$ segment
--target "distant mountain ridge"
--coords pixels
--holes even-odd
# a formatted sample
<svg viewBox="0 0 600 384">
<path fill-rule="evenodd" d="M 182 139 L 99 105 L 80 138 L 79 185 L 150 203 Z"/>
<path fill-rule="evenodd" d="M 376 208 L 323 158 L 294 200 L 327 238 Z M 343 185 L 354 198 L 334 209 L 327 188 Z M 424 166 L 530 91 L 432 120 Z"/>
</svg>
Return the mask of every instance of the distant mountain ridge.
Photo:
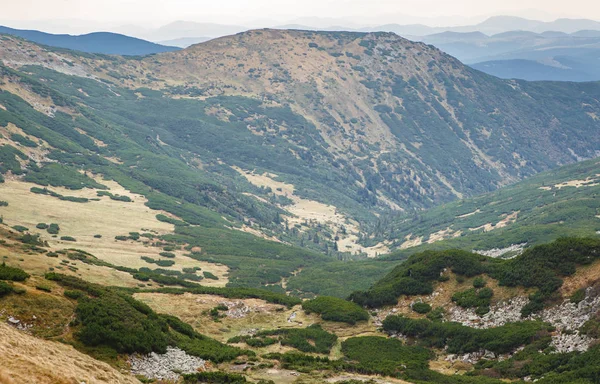
<svg viewBox="0 0 600 384">
<path fill-rule="evenodd" d="M 502 78 L 514 78 L 532 81 L 542 80 L 563 81 L 595 81 L 600 80 L 600 68 L 597 64 L 600 57 L 600 31 L 584 30 L 568 34 L 563 32 L 550 32 L 538 33 L 529 31 L 517 30 L 488 36 L 482 33 L 467 32 L 463 33 L 455 32 L 445 32 L 422 37 L 414 37 L 413 39 L 433 45 L 477 69 Z"/>
<path fill-rule="evenodd" d="M 36 43 L 55 47 L 75 50 L 89 53 L 108 54 L 125 55 L 134 56 L 176 51 L 178 47 L 167 46 L 154 43 L 140 39 L 110 32 L 99 32 L 76 36 L 63 34 L 64 35 L 51 34 L 33 30 L 21 30 L 0 26 L 0 34 L 8 34 L 20 37 Z"/>
</svg>

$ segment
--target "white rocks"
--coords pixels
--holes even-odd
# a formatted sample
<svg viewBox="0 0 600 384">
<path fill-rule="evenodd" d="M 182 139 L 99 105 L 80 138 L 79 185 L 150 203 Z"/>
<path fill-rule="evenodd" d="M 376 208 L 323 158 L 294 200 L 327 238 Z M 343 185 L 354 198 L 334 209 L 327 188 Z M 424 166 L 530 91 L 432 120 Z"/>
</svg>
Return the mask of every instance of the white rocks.
<svg viewBox="0 0 600 384">
<path fill-rule="evenodd" d="M 151 353 L 147 355 L 134 355 L 130 356 L 129 360 L 131 367 L 131 373 L 138 375 L 142 375 L 148 378 L 160 380 L 177 380 L 182 373 L 193 373 L 204 368 L 205 364 L 204 360 L 187 354 L 186 352 L 177 348 L 168 347 L 166 354 L 161 354 Z"/>
<path fill-rule="evenodd" d="M 503 258 L 510 259 L 514 258 L 524 252 L 524 248 L 527 244 L 526 242 L 521 244 L 514 244 L 508 247 L 504 248 L 496 248 L 488 250 L 473 250 L 473 252 L 481 255 L 496 258 Z M 508 255 L 505 257 L 503 256 Z"/>
<path fill-rule="evenodd" d="M 287 321 L 289 322 L 287 323 L 291 323 L 294 322 L 294 321 L 297 316 L 296 312 L 293 312 L 289 317 Z"/>
<path fill-rule="evenodd" d="M 475 328 L 485 328 L 498 327 L 510 322 L 521 321 L 521 309 L 530 301 L 525 297 L 517 297 L 510 300 L 490 307 L 490 311 L 482 317 L 477 316 L 475 313 L 475 309 L 467 309 L 459 307 L 452 308 L 449 312 L 449 320 L 462 323 L 463 325 Z"/>
<path fill-rule="evenodd" d="M 474 310 L 456 307 L 449 311 L 449 321 L 459 322 L 466 326 L 480 329 L 501 326 L 509 322 L 538 319 L 551 324 L 557 329 L 556 333 L 552 338 L 552 344 L 558 352 L 586 351 L 594 340 L 584 335 L 579 334 L 579 328 L 585 324 L 592 316 L 600 310 L 600 290 L 591 287 L 586 290 L 585 299 L 576 304 L 566 300 L 561 304 L 545 309 L 539 314 L 533 315 L 525 319 L 521 319 L 521 310 L 530 301 L 525 297 L 517 297 L 504 303 L 500 303 L 490 308 L 490 312 L 480 318 L 476 316 Z"/>
</svg>

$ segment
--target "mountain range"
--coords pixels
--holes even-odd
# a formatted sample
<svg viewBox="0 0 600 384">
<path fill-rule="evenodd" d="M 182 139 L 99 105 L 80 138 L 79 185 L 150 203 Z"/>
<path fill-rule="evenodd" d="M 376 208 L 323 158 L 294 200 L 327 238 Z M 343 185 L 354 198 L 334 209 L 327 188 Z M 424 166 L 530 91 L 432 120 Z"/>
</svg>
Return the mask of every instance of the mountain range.
<svg viewBox="0 0 600 384">
<path fill-rule="evenodd" d="M 107 32 L 99 32 L 76 36 L 63 34 L 61 35 L 51 34 L 33 30 L 21 30 L 0 26 L 0 34 L 8 34 L 20 37 L 39 44 L 91 53 L 123 55 L 135 56 L 152 54 L 156 53 L 173 51 L 180 48 L 162 45 L 139 39 L 119 34 Z"/>
<path fill-rule="evenodd" d="M 456 32 L 447 32 L 421 37 L 413 37 L 413 39 L 431 44 L 456 57 L 475 68 L 490 74 L 504 78 L 518 78 L 528 80 L 585 81 L 595 81 L 600 79 L 600 73 L 596 64 L 600 56 L 600 31 L 582 31 L 571 33 L 551 32 L 537 33 L 525 31 L 513 31 L 489 36 L 479 32 L 460 33 Z"/>
</svg>

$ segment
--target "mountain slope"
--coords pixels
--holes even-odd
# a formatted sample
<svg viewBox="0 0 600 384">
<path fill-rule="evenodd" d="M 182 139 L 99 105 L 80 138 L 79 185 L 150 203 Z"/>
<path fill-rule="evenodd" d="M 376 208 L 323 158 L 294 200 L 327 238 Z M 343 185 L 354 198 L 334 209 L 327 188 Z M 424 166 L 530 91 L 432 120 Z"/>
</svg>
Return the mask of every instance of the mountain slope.
<svg viewBox="0 0 600 384">
<path fill-rule="evenodd" d="M 180 48 L 156 44 L 148 41 L 119 34 L 106 32 L 99 32 L 76 36 L 70 35 L 61 35 L 51 34 L 33 30 L 21 30 L 0 26 L 0 34 L 7 34 L 20 37 L 34 42 L 39 44 L 91 53 L 105 54 L 126 55 L 132 56 L 145 55 L 178 50 Z"/>
<path fill-rule="evenodd" d="M 599 145 L 597 134 L 600 92 L 598 84 L 531 83 L 499 80 L 476 71 L 433 48 L 388 34 L 328 33 L 262 30 L 210 41 L 179 52 L 163 54 L 141 60 L 76 56 L 29 46 L 30 55 L 15 47 L 16 41 L 4 39 L 1 46 L 4 63 L 21 71 L 8 73 L 22 79 L 6 81 L 3 89 L 37 101 L 38 110 L 57 116 L 36 119 L 63 124 L 82 107 L 91 121 L 76 127 L 107 145 L 102 148 L 74 133 L 68 133 L 92 152 L 138 165 L 126 172 L 140 172 L 138 161 L 117 138 L 121 135 L 155 156 L 166 156 L 173 165 L 168 176 L 142 157 L 144 165 L 170 179 L 175 188 L 143 174 L 135 177 L 167 193 L 264 227 L 281 236 L 282 227 L 273 224 L 278 212 L 296 212 L 303 219 L 316 219 L 322 225 L 335 220 L 335 207 L 348 218 L 372 223 L 376 213 L 425 207 L 491 190 L 558 165 L 596 156 Z M 12 108 L 0 112 L 21 129 L 28 127 L 17 115 L 30 116 L 26 106 L 15 101 Z M 311 216 L 301 214 L 308 200 L 326 204 Z M 95 119 L 120 127 L 116 132 L 99 126 Z M 227 193 L 215 193 L 216 185 L 228 185 Z M 344 235 L 339 224 L 328 236 Z M 198 184 L 212 186 L 200 188 L 205 198 L 197 198 Z M 46 105 L 34 97 L 42 89 Z M 63 148 L 59 158 L 68 161 Z M 51 95 L 57 109 L 46 98 Z"/>
<path fill-rule="evenodd" d="M 459 248 L 469 251 L 497 249 L 489 254 L 513 256 L 511 245 L 518 244 L 522 247 L 548 242 L 563 236 L 580 236 L 595 237 L 600 230 L 600 203 L 597 198 L 600 191 L 600 161 L 595 159 L 562 167 L 558 169 L 533 176 L 523 181 L 494 192 L 436 207 L 424 212 L 416 212 L 411 215 L 399 215 L 395 217 L 382 217 L 374 230 L 375 236 L 369 241 L 376 241 L 383 236 L 397 239 L 389 248 L 395 248 L 420 250 L 424 249 Z"/>
</svg>

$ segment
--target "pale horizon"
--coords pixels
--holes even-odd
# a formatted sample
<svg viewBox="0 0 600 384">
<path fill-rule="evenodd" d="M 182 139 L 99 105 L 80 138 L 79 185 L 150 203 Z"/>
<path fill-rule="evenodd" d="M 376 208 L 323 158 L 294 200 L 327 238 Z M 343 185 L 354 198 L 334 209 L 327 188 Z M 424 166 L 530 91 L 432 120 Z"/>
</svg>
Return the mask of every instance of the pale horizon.
<svg viewBox="0 0 600 384">
<path fill-rule="evenodd" d="M 131 0 L 80 1 L 74 0 L 26 0 L 19 2 L 2 0 L 1 24 L 16 28 L 35 28 L 54 33 L 83 33 L 127 26 L 143 28 L 156 28 L 175 21 L 186 21 L 247 26 L 253 28 L 269 27 L 294 22 L 305 22 L 308 26 L 312 20 L 317 28 L 340 25 L 361 27 L 388 24 L 423 24 L 434 27 L 455 26 L 478 23 L 492 16 L 507 15 L 543 21 L 551 21 L 561 18 L 580 18 L 600 20 L 600 3 L 592 4 L 585 0 L 575 0 L 570 2 L 527 0 L 508 0 L 501 3 L 490 4 L 474 0 L 459 0 L 452 2 L 437 0 L 406 1 L 376 0 L 368 2 L 353 0 L 336 0 L 327 2 L 312 0 L 302 2 L 263 0 L 225 0 L 218 2 L 176 0 L 168 2 Z"/>
</svg>

